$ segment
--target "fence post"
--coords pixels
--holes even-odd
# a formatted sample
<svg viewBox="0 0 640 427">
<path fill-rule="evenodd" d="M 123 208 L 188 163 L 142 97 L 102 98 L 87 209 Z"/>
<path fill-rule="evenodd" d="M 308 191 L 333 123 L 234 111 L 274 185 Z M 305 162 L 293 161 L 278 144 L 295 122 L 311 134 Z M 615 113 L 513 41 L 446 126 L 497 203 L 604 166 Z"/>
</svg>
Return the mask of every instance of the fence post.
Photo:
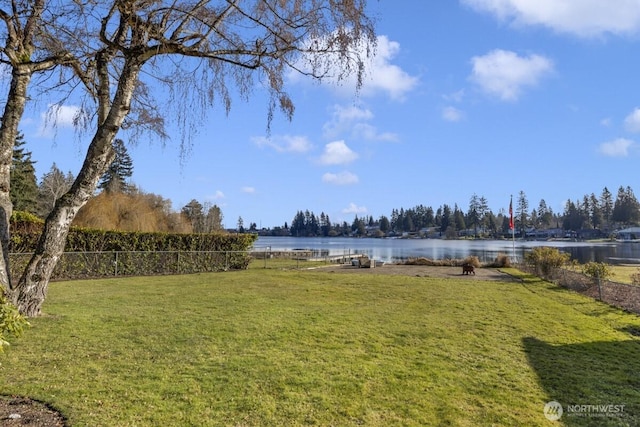
<svg viewBox="0 0 640 427">
<path fill-rule="evenodd" d="M 114 276 L 117 276 L 118 274 L 118 252 L 117 250 L 114 254 Z"/>
<path fill-rule="evenodd" d="M 600 301 L 603 301 L 602 291 L 601 278 L 599 272 L 597 274 L 596 280 L 597 279 L 598 290 L 599 292 L 599 297 Z"/>
</svg>

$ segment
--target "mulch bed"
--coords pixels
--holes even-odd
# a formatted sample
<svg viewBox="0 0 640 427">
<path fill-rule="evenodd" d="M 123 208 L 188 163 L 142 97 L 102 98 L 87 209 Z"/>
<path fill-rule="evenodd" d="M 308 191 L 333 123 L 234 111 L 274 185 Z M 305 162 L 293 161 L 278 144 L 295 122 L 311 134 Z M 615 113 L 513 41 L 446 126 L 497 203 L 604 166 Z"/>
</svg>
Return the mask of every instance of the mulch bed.
<svg viewBox="0 0 640 427">
<path fill-rule="evenodd" d="M 47 404 L 23 397 L 16 397 L 0 396 L 0 425 L 4 427 L 22 426 L 33 427 L 63 427 L 67 425 L 64 416 Z"/>
</svg>

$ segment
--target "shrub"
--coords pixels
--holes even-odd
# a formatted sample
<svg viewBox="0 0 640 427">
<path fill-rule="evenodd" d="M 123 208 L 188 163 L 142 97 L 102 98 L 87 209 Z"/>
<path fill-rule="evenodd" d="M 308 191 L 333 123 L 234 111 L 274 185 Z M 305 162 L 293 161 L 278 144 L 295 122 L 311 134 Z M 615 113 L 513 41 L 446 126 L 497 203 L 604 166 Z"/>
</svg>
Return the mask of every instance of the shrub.
<svg viewBox="0 0 640 427">
<path fill-rule="evenodd" d="M 561 252 L 556 248 L 546 247 L 536 247 L 526 254 L 525 257 L 526 262 L 530 264 L 535 268 L 536 272 L 544 277 L 549 277 L 549 276 L 553 270 L 561 267 L 569 262 L 570 256 L 569 254 Z"/>
<path fill-rule="evenodd" d="M 605 263 L 597 262 L 589 262 L 582 267 L 582 273 L 594 279 L 599 279 L 606 280 L 614 274 L 611 266 Z"/>
<path fill-rule="evenodd" d="M 29 325 L 26 319 L 19 313 L 17 309 L 9 300 L 6 296 L 3 288 L 0 285 L 0 352 L 2 352 L 5 346 L 10 345 L 6 340 L 8 334 L 16 336 L 20 335 L 25 327 Z"/>
<path fill-rule="evenodd" d="M 509 256 L 504 254 L 499 254 L 496 258 L 494 262 L 493 266 L 497 268 L 502 268 L 511 267 L 511 260 Z"/>
</svg>

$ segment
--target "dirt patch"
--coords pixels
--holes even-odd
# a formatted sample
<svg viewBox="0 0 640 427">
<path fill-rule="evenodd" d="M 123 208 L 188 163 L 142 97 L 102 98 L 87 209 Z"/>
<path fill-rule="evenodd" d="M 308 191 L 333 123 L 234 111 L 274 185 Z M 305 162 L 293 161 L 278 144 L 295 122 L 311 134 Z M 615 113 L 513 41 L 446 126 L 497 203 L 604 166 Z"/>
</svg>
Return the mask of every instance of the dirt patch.
<svg viewBox="0 0 640 427">
<path fill-rule="evenodd" d="M 464 278 L 470 280 L 511 281 L 517 282 L 518 280 L 496 268 L 475 268 L 475 274 L 463 275 L 462 267 L 443 266 L 407 265 L 397 264 L 386 264 L 373 268 L 360 268 L 356 266 L 346 265 L 337 265 L 317 267 L 323 271 L 327 271 L 336 273 L 355 274 L 401 275 L 419 277 L 454 278 Z"/>
<path fill-rule="evenodd" d="M 35 427 L 62 427 L 66 426 L 65 418 L 57 411 L 45 404 L 28 398 L 0 396 L 0 425 L 8 427 L 18 426 Z"/>
</svg>

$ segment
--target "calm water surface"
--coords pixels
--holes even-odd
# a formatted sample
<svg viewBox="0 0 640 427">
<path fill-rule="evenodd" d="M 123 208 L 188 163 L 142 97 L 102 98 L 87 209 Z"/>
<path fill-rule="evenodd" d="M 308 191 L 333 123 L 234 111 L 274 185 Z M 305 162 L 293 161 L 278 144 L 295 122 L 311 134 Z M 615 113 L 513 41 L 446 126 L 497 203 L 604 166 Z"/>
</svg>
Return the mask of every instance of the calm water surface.
<svg viewBox="0 0 640 427">
<path fill-rule="evenodd" d="M 423 257 L 433 259 L 459 259 L 474 255 L 482 262 L 492 262 L 500 253 L 521 260 L 526 252 L 537 246 L 551 246 L 570 254 L 572 258 L 582 263 L 593 261 L 613 264 L 626 263 L 640 264 L 640 243 L 628 243 L 606 242 L 601 243 L 581 242 L 528 241 L 494 240 L 451 240 L 429 239 L 408 239 L 340 238 L 259 237 L 254 246 L 255 250 L 282 250 L 309 249 L 318 251 L 318 256 L 336 256 L 363 253 L 374 259 L 391 262 L 414 257 Z"/>
</svg>

